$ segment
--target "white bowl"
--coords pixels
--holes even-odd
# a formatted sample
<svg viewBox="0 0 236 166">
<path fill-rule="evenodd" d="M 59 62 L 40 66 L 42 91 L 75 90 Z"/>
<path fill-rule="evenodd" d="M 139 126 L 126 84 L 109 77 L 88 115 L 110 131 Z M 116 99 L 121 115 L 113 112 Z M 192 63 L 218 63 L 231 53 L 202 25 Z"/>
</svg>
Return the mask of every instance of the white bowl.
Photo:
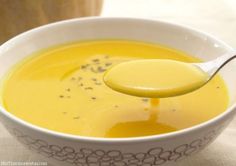
<svg viewBox="0 0 236 166">
<path fill-rule="evenodd" d="M 230 106 L 225 112 L 206 122 L 186 129 L 166 134 L 134 138 L 113 139 L 101 138 L 94 138 L 71 135 L 48 130 L 31 124 L 22 120 L 8 112 L 2 107 L 0 107 L 0 117 L 2 122 L 9 132 L 28 148 L 43 156 L 52 163 L 65 166 L 69 165 L 90 166 L 142 166 L 167 165 L 185 158 L 201 150 L 214 140 L 231 121 L 236 111 L 236 105 L 232 103 L 236 102 L 236 78 L 233 71 L 236 71 L 236 62 L 234 61 L 224 68 L 221 73 L 229 89 L 230 95 Z M 91 39 L 99 39 L 114 38 L 139 40 L 149 42 L 157 43 L 181 50 L 191 54 L 204 60 L 209 60 L 221 55 L 225 52 L 232 51 L 232 48 L 221 41 L 203 32 L 182 26 L 165 22 L 155 20 L 128 18 L 88 18 L 84 19 L 75 19 L 51 24 L 37 28 L 17 36 L 4 44 L 0 48 L 0 78 L 17 62 L 34 52 L 43 48 L 68 42 Z"/>
</svg>

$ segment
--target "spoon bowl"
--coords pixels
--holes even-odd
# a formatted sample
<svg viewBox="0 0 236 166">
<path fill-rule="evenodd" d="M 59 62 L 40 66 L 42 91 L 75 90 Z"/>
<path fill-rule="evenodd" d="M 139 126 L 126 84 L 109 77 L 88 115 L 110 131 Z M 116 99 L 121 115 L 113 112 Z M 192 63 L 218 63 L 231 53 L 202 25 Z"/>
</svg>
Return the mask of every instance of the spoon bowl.
<svg viewBox="0 0 236 166">
<path fill-rule="evenodd" d="M 187 63 L 173 60 L 165 59 L 151 59 L 137 60 L 126 62 L 124 62 L 114 66 L 104 74 L 104 80 L 105 84 L 114 90 L 123 93 L 130 95 L 142 97 L 159 98 L 176 96 L 185 94 L 193 91 L 198 89 L 203 86 L 214 77 L 219 70 L 225 65 L 229 62 L 236 57 L 236 53 L 232 52 L 233 53 L 226 53 L 226 54 L 208 62 L 200 63 Z"/>
</svg>

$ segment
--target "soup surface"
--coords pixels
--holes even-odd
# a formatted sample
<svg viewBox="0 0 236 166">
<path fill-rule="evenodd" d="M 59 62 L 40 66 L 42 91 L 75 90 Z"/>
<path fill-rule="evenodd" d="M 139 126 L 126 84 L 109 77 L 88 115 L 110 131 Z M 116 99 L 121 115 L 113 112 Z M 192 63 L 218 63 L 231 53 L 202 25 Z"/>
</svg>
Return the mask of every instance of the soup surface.
<svg viewBox="0 0 236 166">
<path fill-rule="evenodd" d="M 170 59 L 188 62 L 198 62 L 199 60 L 179 51 L 153 44 L 133 41 L 117 40 L 99 40 L 97 41 L 87 41 L 74 43 L 58 46 L 41 51 L 24 60 L 13 68 L 5 78 L 2 93 L 2 103 L 7 110 L 16 116 L 28 122 L 41 127 L 60 132 L 83 136 L 116 138 L 121 137 L 131 137 L 152 135 L 171 132 L 190 127 L 208 120 L 224 112 L 228 104 L 228 96 L 226 87 L 223 80 L 218 76 L 214 77 L 207 85 L 191 93 L 176 97 L 158 99 L 154 99 L 150 102 L 148 98 L 143 98 L 126 95 L 115 91 L 106 86 L 103 82 L 103 75 L 105 71 L 113 65 L 126 61 L 137 59 Z"/>
</svg>

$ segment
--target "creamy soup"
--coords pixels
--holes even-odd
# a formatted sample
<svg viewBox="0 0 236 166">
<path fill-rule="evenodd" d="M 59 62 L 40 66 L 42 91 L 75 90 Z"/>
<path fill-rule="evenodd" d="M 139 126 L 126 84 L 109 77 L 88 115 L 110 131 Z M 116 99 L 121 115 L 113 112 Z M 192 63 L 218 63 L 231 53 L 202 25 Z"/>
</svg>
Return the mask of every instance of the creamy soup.
<svg viewBox="0 0 236 166">
<path fill-rule="evenodd" d="M 155 98 L 177 96 L 183 94 L 188 93 L 199 88 L 205 84 L 209 80 L 209 75 L 196 66 L 191 63 L 187 63 L 178 61 L 171 60 L 153 59 L 144 59 L 140 60 L 135 60 L 121 63 L 113 67 L 107 71 L 104 75 L 104 81 L 108 86 L 117 91 L 127 94 L 143 97 L 150 97 Z"/>
<path fill-rule="evenodd" d="M 208 120 L 220 114 L 225 111 L 228 104 L 228 98 L 227 89 L 221 77 L 217 75 L 207 84 L 203 87 L 191 93 L 177 97 L 154 99 L 151 101 L 147 98 L 136 97 L 123 94 L 115 91 L 106 86 L 103 81 L 104 72 L 112 66 L 122 62 L 140 59 L 170 59 L 187 62 L 199 62 L 199 60 L 190 56 L 183 52 L 154 44 L 133 41 L 117 40 L 99 40 L 95 41 L 88 41 L 73 43 L 57 46 L 43 50 L 31 56 L 15 66 L 4 79 L 4 83 L 2 89 L 1 101 L 7 111 L 24 120 L 35 125 L 55 131 L 65 133 L 83 136 L 96 137 L 119 138 L 143 136 L 166 133 L 175 131 L 193 126 Z M 165 80 L 165 75 L 162 76 Z"/>
</svg>

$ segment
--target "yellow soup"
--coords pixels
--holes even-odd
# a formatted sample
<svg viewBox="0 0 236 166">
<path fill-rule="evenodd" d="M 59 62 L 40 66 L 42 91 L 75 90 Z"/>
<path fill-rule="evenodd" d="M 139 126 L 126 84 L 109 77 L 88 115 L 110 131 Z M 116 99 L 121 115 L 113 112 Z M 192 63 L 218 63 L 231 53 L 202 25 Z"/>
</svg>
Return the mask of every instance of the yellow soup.
<svg viewBox="0 0 236 166">
<path fill-rule="evenodd" d="M 228 96 L 226 87 L 223 80 L 218 75 L 206 85 L 198 90 L 188 94 L 176 97 L 154 100 L 150 103 L 148 98 L 143 98 L 126 95 L 112 90 L 103 83 L 103 75 L 105 71 L 113 65 L 127 61 L 147 58 L 148 59 L 170 59 L 188 62 L 198 62 L 199 60 L 190 56 L 185 53 L 168 48 L 152 44 L 132 41 L 114 40 L 103 40 L 99 41 L 87 41 L 63 45 L 47 49 L 39 52 L 22 62 L 12 69 L 4 81 L 2 103 L 7 110 L 16 116 L 26 121 L 41 127 L 60 132 L 83 136 L 98 137 L 131 137 L 152 135 L 171 132 L 190 127 L 208 120 L 224 112 L 228 104 Z"/>
<path fill-rule="evenodd" d="M 204 85 L 207 81 L 209 77 L 207 73 L 204 72 L 199 68 L 189 63 L 171 60 L 149 59 L 147 60 L 135 60 L 121 63 L 113 67 L 106 72 L 104 76 L 104 81 L 108 86 L 117 91 L 136 96 L 147 97 L 166 97 L 175 96 L 187 93 L 197 89 Z"/>
</svg>

